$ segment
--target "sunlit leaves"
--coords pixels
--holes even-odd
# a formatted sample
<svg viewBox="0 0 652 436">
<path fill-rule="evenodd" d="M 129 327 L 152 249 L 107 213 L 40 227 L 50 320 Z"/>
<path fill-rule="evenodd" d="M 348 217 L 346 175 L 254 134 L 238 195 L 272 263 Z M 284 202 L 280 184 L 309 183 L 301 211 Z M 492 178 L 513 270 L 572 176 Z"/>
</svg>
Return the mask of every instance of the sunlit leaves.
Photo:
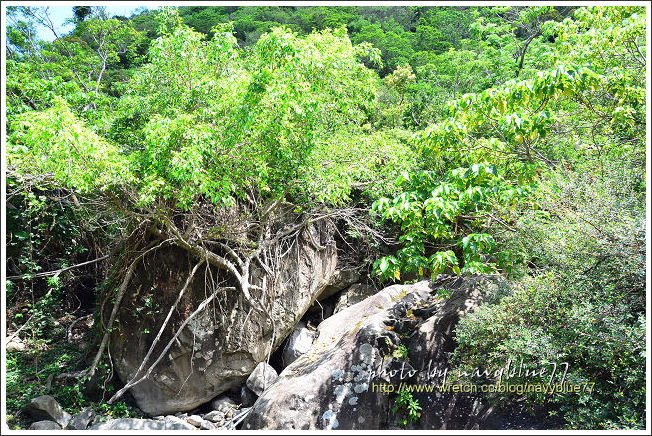
<svg viewBox="0 0 652 436">
<path fill-rule="evenodd" d="M 434 254 L 429 258 L 429 262 L 431 270 L 433 275 L 436 275 L 445 271 L 447 267 L 450 267 L 455 274 L 460 274 L 460 269 L 458 260 L 455 254 L 452 250 L 447 250 L 445 251 L 440 251 Z"/>
<path fill-rule="evenodd" d="M 13 133 L 8 140 L 8 163 L 20 174 L 28 173 L 43 174 L 51 173 L 58 182 L 68 187 L 73 187 L 83 192 L 106 189 L 132 181 L 127 160 L 121 153 L 119 149 L 88 129 L 70 110 L 66 103 L 60 98 L 55 98 L 53 107 L 38 113 L 31 113 L 20 116 L 14 121 L 12 128 Z"/>
<path fill-rule="evenodd" d="M 354 47 L 343 29 L 318 32 L 302 37 L 280 26 L 263 35 L 249 51 L 238 48 L 230 25 L 216 26 L 210 40 L 175 21 L 173 11 L 164 10 L 165 31 L 152 45 L 148 55 L 150 63 L 138 70 L 119 106 L 111 135 L 118 141 L 126 140 L 138 180 L 139 205 L 162 199 L 187 209 L 200 195 L 218 204 L 230 204 L 237 198 L 244 198 L 245 190 L 252 189 L 267 197 L 288 197 L 305 202 L 341 204 L 349 199 L 352 189 L 358 189 L 371 196 L 392 192 L 391 183 L 399 169 L 410 169 L 415 157 L 400 132 L 377 133 L 370 130 L 369 118 L 380 82 L 376 74 L 361 62 L 361 56 L 378 56 L 370 46 Z"/>
<path fill-rule="evenodd" d="M 372 211 L 384 219 L 399 224 L 402 234 L 399 239 L 402 246 L 394 256 L 383 258 L 376 264 L 376 272 L 384 279 L 391 278 L 393 273 L 391 267 L 421 275 L 427 270 L 433 275 L 444 272 L 447 268 L 456 273 L 492 272 L 496 270 L 495 243 L 491 235 L 474 229 L 483 230 L 485 214 L 491 214 L 496 206 L 505 206 L 521 200 L 529 193 L 525 187 L 513 185 L 501 176 L 494 165 L 478 163 L 449 171 L 444 179 L 438 179 L 435 173 L 426 171 L 402 174 L 401 181 L 404 191 L 392 199 L 382 198 L 373 204 Z M 459 260 L 454 251 L 439 247 L 457 247 L 463 258 Z"/>
</svg>

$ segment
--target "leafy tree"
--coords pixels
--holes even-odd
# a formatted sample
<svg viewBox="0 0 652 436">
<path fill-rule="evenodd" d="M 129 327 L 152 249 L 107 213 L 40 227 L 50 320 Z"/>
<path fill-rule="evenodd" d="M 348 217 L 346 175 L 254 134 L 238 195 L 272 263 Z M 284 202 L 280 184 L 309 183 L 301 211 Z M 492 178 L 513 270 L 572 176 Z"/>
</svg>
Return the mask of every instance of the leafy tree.
<svg viewBox="0 0 652 436">
<path fill-rule="evenodd" d="M 443 179 L 438 180 L 436 173 L 427 171 L 403 175 L 403 192 L 393 199 L 382 198 L 374 203 L 373 210 L 383 218 L 400 224 L 402 234 L 398 240 L 404 245 L 396 254 L 384 257 L 376 261 L 374 266 L 382 279 L 392 278 L 399 280 L 402 273 L 412 273 L 422 277 L 429 273 L 435 275 L 449 269 L 456 273 L 478 273 L 495 271 L 496 265 L 506 253 L 494 253 L 495 243 L 491 235 L 484 232 L 484 223 L 491 218 L 501 220 L 493 215 L 496 204 L 508 205 L 522 197 L 527 192 L 524 188 L 513 185 L 498 175 L 496 167 L 488 164 L 475 164 L 467 168 L 458 168 L 449 172 Z"/>
<path fill-rule="evenodd" d="M 532 268 L 530 273 L 510 284 L 507 296 L 496 303 L 483 306 L 478 312 L 462 319 L 455 332 L 459 345 L 454 354 L 455 365 L 462 370 L 476 367 L 495 368 L 505 365 L 509 358 L 515 366 L 523 362 L 525 369 L 552 368 L 552 364 L 566 362 L 569 366 L 565 381 L 593 388 L 573 395 L 564 394 L 548 395 L 529 393 L 520 398 L 532 405 L 544 405 L 565 420 L 568 429 L 637 429 L 645 426 L 645 291 L 644 204 L 635 173 L 621 164 L 611 164 L 606 177 L 587 174 L 566 174 L 558 176 L 541 187 L 537 195 L 541 209 L 526 212 L 515 225 L 517 232 L 510 235 L 508 245 L 521 253 Z M 511 383 L 549 383 L 549 374 L 534 378 L 516 377 L 503 381 Z M 493 399 L 500 402 L 520 400 L 515 396 Z M 474 380 L 481 383 L 492 383 L 496 380 Z M 560 371 L 553 382 L 560 382 Z"/>
<path fill-rule="evenodd" d="M 75 115 L 64 100 L 56 97 L 51 108 L 14 119 L 8 144 L 8 161 L 18 176 L 33 173 L 50 173 L 61 187 L 102 196 L 127 221 L 126 229 L 148 229 L 142 244 L 175 245 L 227 274 L 251 307 L 271 321 L 267 299 L 253 296 L 265 291 L 266 281 L 260 283 L 252 275 L 253 266 L 274 260 L 264 260 L 265 251 L 295 236 L 306 226 L 329 215 L 317 215 L 318 205 L 345 204 L 353 188 L 364 189 L 364 184 L 376 181 L 381 188 L 399 174 L 396 168 L 382 168 L 371 159 L 368 165 L 382 175 L 370 178 L 363 166 L 343 181 L 333 179 L 332 174 L 342 174 L 348 161 L 333 161 L 334 155 L 362 162 L 365 149 L 353 146 L 368 129 L 379 83 L 377 75 L 360 62 L 361 57 L 377 58 L 377 53 L 367 45 L 353 46 L 343 29 L 313 33 L 303 38 L 284 28 L 276 28 L 261 37 L 250 51 L 239 48 L 228 26 L 217 26 L 210 41 L 183 25 L 173 10 L 162 10 L 159 37 L 150 48 L 149 63 L 138 70 L 111 120 L 127 128 L 127 132 L 112 137 L 130 140 L 123 148 L 100 135 Z M 375 151 L 379 160 L 388 154 L 398 167 L 406 169 L 406 162 L 393 158 L 395 151 L 406 148 L 397 135 L 378 133 L 386 148 Z M 116 308 L 123 298 L 139 256 L 125 258 L 127 271 L 115 297 Z M 294 226 L 279 228 L 274 217 L 291 215 L 288 205 L 306 212 Z M 114 317 L 110 318 L 90 373 L 94 373 L 103 352 Z M 228 212 L 238 216 L 220 232 L 214 217 Z M 248 222 L 249 233 L 236 230 L 242 222 Z M 315 184 L 305 173 L 332 184 Z M 367 190 L 368 195 L 377 195 L 379 188 Z M 186 236 L 192 226 L 197 236 Z"/>
<path fill-rule="evenodd" d="M 94 59 L 91 68 L 95 83 L 95 93 L 99 92 L 100 86 L 106 70 L 109 65 L 119 62 L 121 56 L 126 55 L 133 56 L 141 35 L 131 27 L 131 25 L 114 18 L 110 19 L 96 18 L 92 18 L 84 21 L 77 26 L 73 35 L 78 35 L 84 42 L 87 47 L 94 52 Z"/>
<path fill-rule="evenodd" d="M 73 6 L 73 19 L 78 22 L 84 21 L 86 18 L 92 14 L 92 7 L 90 6 Z"/>
<path fill-rule="evenodd" d="M 570 98 L 555 102 L 557 119 L 554 131 L 571 133 L 562 137 L 553 136 L 550 141 L 561 164 L 538 187 L 529 201 L 536 207 L 523 207 L 522 215 L 512 224 L 515 230 L 502 236 L 497 244 L 524 257 L 519 279 L 514 281 L 507 296 L 461 321 L 456 333 L 459 345 L 454 360 L 461 367 L 503 364 L 508 359 L 533 367 L 564 361 L 569 363 L 567 382 L 595 384 L 591 392 L 545 397 L 535 394 L 495 400 L 524 400 L 529 404 L 543 405 L 564 419 L 568 428 L 633 429 L 644 428 L 645 392 L 643 372 L 645 322 L 644 209 L 645 174 L 642 156 L 645 145 L 641 113 L 645 108 L 642 96 L 641 67 L 643 20 L 640 8 L 579 8 L 572 18 L 544 24 L 543 29 L 555 38 L 554 62 L 572 62 L 591 66 L 591 80 L 577 92 L 566 93 Z"/>
<path fill-rule="evenodd" d="M 53 178 L 64 186 L 87 193 L 96 189 L 105 190 L 116 187 L 120 183 L 129 182 L 133 179 L 128 174 L 127 161 L 118 148 L 104 140 L 85 126 L 70 110 L 63 99 L 55 97 L 53 107 L 41 112 L 25 114 L 15 120 L 11 128 L 13 133 L 9 153 L 9 162 L 24 174 L 52 174 Z"/>
</svg>

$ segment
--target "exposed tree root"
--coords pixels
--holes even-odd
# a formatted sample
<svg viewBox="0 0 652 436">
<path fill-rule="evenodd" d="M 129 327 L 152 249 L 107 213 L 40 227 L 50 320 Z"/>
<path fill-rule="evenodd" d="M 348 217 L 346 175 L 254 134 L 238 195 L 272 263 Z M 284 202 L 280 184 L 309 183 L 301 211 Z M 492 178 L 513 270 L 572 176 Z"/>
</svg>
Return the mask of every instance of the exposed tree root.
<svg viewBox="0 0 652 436">
<path fill-rule="evenodd" d="M 114 401 L 118 398 L 131 387 L 135 385 L 134 381 L 145 367 L 151 356 L 155 347 L 158 343 L 174 311 L 182 297 L 192 281 L 198 269 L 204 262 L 204 260 L 202 260 L 196 264 L 187 278 L 185 283 L 178 295 L 177 298 L 171 307 L 157 334 L 141 364 L 130 380 L 110 399 Z"/>
<path fill-rule="evenodd" d="M 126 273 L 119 290 L 114 304 L 99 348 L 88 371 L 88 375 L 91 377 L 95 374 L 97 367 L 107 345 L 113 323 L 115 320 L 121 302 L 125 294 L 136 267 L 137 262 L 144 258 L 144 256 L 168 243 L 171 240 L 164 240 L 164 241 L 150 248 L 139 255 L 133 260 L 127 269 Z"/>
</svg>

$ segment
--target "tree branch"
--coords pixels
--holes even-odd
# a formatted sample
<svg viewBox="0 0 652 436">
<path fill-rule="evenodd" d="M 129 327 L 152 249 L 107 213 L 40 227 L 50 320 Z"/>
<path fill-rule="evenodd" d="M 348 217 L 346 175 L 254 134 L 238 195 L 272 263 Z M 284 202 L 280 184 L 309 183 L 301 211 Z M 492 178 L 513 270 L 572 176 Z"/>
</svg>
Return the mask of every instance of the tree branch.
<svg viewBox="0 0 652 436">
<path fill-rule="evenodd" d="M 13 280 L 17 279 L 30 280 L 36 278 L 50 276 L 57 276 L 61 273 L 69 270 L 83 266 L 101 261 L 107 259 L 110 255 L 106 255 L 99 258 L 89 261 L 78 264 L 64 268 L 52 271 L 39 273 L 32 275 L 21 275 L 9 276 L 5 278 Z"/>
</svg>

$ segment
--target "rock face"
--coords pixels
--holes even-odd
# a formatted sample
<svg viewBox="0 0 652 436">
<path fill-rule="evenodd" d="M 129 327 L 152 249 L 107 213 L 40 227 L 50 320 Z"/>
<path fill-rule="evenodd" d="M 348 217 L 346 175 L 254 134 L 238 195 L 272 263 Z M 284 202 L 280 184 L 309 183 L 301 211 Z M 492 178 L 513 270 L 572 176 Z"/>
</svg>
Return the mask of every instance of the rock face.
<svg viewBox="0 0 652 436">
<path fill-rule="evenodd" d="M 51 396 L 45 395 L 33 399 L 26 405 L 24 412 L 37 419 L 54 421 L 62 428 L 66 426 L 71 419 L 71 415 L 64 411 L 57 401 Z"/>
<path fill-rule="evenodd" d="M 38 421 L 31 424 L 31 425 L 28 430 L 61 430 L 62 428 L 59 424 L 53 421 L 45 420 L 41 420 L 43 421 Z"/>
<path fill-rule="evenodd" d="M 396 395 L 382 390 L 382 384 L 391 384 L 397 390 L 401 382 L 441 384 L 441 375 L 436 370 L 448 367 L 447 354 L 454 349 L 453 330 L 460 317 L 476 308 L 483 298 L 483 276 L 465 279 L 448 278 L 433 284 L 424 281 L 411 285 L 399 285 L 391 286 L 336 314 L 318 326 L 319 335 L 311 350 L 300 357 L 280 374 L 279 378 L 256 402 L 243 424 L 243 429 L 377 429 L 396 427 L 402 413 L 393 413 L 390 408 Z M 412 427 L 426 429 L 461 429 L 482 428 L 491 411 L 481 403 L 481 398 L 456 394 L 421 394 L 422 418 Z M 405 345 L 409 355 L 400 357 L 395 354 L 399 344 Z M 443 288 L 452 294 L 449 298 L 439 298 L 436 291 Z"/>
<path fill-rule="evenodd" d="M 288 338 L 282 354 L 283 363 L 284 367 L 292 363 L 300 356 L 308 352 L 312 346 L 314 340 L 315 332 L 307 328 L 305 323 L 299 321 L 299 323 Z"/>
<path fill-rule="evenodd" d="M 318 337 L 310 351 L 300 357 L 283 371 L 278 379 L 256 402 L 243 424 L 243 429 L 370 429 L 380 428 L 380 422 L 383 418 L 386 399 L 370 392 L 371 372 L 381 358 L 380 348 L 386 347 L 386 341 L 393 342 L 396 335 L 388 329 L 385 322 L 389 320 L 389 309 L 404 299 L 424 301 L 432 293 L 426 281 L 414 285 L 404 286 L 399 285 L 391 286 L 353 306 L 334 315 L 320 324 L 318 328 Z M 343 421 L 342 416 L 350 410 L 351 420 Z"/>
<path fill-rule="evenodd" d="M 259 362 L 266 360 L 268 354 L 279 346 L 330 281 L 335 270 L 337 259 L 333 225 L 325 221 L 318 221 L 303 229 L 297 240 L 268 275 L 266 295 L 252 290 L 252 297 L 263 300 L 273 318 L 252 309 L 238 290 L 222 290 L 217 298 L 187 324 L 165 357 L 157 366 L 150 378 L 130 389 L 140 409 L 151 416 L 192 410 L 222 393 L 243 383 Z M 121 327 L 110 336 L 110 346 L 117 374 L 123 382 L 130 380 L 140 365 L 167 314 L 195 263 L 183 250 L 175 248 L 162 249 L 134 272 L 133 291 L 125 295 L 115 323 Z M 191 282 L 153 354 L 151 361 L 155 360 L 181 324 L 211 292 L 213 288 L 205 289 L 205 282 L 225 280 L 224 273 L 213 268 L 201 267 Z M 263 276 L 262 268 L 252 265 L 252 278 Z"/>
<path fill-rule="evenodd" d="M 330 279 L 327 285 L 319 295 L 317 299 L 323 300 L 328 298 L 356 283 L 360 280 L 360 273 L 354 270 L 336 270 Z"/>
<path fill-rule="evenodd" d="M 336 313 L 359 302 L 376 293 L 376 290 L 373 286 L 357 283 L 352 285 L 340 295 L 335 305 L 334 313 Z"/>
</svg>

